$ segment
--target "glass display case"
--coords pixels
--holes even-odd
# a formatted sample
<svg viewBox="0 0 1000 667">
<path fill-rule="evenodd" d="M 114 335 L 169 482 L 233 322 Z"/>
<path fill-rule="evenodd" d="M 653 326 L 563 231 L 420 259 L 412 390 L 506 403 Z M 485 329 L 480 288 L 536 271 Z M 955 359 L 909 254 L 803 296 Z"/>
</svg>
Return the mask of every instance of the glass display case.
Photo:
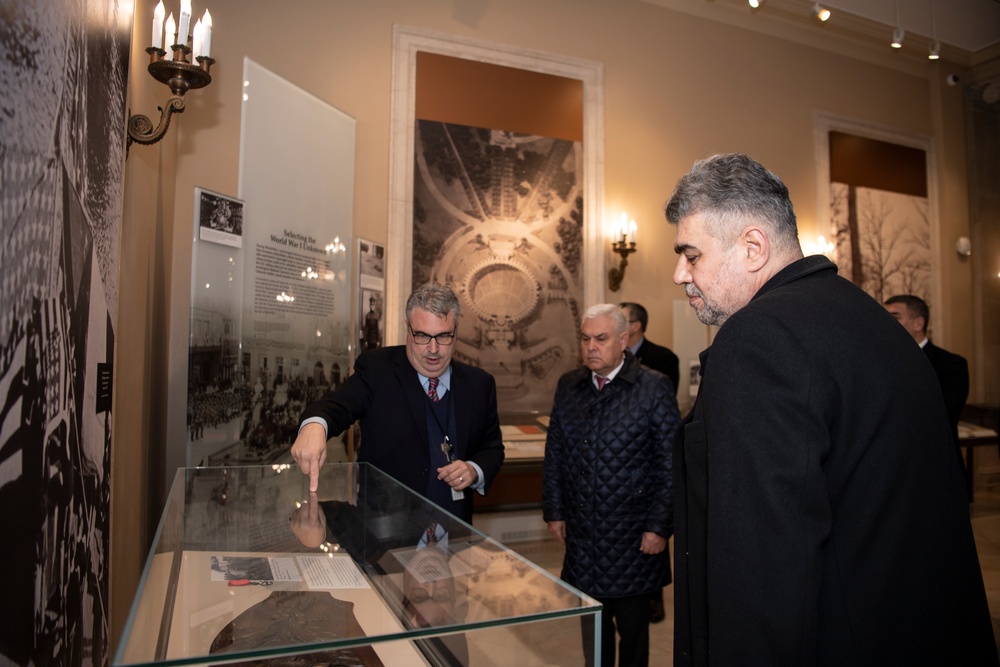
<svg viewBox="0 0 1000 667">
<path fill-rule="evenodd" d="M 324 466 L 317 493 L 309 494 L 307 477 L 288 465 L 180 469 L 176 475 L 113 665 L 189 665 L 193 664 L 385 666 L 442 665 L 585 665 L 599 653 L 600 604 L 369 465 L 347 463 Z"/>
</svg>

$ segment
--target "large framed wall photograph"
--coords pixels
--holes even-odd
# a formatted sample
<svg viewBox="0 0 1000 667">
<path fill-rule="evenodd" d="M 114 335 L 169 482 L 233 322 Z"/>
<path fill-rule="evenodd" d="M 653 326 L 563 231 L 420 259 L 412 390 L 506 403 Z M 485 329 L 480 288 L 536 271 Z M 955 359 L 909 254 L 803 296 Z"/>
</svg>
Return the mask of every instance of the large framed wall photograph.
<svg viewBox="0 0 1000 667">
<path fill-rule="evenodd" d="M 400 342 L 406 338 L 402 304 L 413 287 L 429 280 L 450 285 L 457 292 L 463 308 L 454 357 L 489 371 L 496 378 L 501 414 L 547 413 L 558 376 L 578 365 L 578 326 L 584 305 L 603 300 L 604 253 L 600 242 L 602 201 L 602 65 L 399 27 L 395 31 L 389 253 L 399 253 L 387 276 L 387 342 Z"/>
<path fill-rule="evenodd" d="M 932 320 L 940 321 L 941 284 L 932 277 L 940 274 L 936 262 L 939 233 L 934 152 L 929 139 L 830 115 L 817 114 L 816 141 L 820 228 L 828 230 L 832 248 L 829 254 L 838 265 L 839 272 L 880 302 L 896 294 L 913 294 L 926 300 L 931 307 Z"/>
</svg>

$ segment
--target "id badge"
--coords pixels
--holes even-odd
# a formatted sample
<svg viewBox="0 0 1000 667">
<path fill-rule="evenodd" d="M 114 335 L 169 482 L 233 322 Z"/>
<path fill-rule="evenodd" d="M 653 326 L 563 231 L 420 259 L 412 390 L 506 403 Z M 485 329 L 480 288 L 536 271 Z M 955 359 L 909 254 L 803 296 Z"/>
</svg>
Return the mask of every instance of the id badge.
<svg viewBox="0 0 1000 667">
<path fill-rule="evenodd" d="M 459 501 L 464 500 L 465 496 L 465 491 L 452 488 L 451 491 L 453 501 Z"/>
</svg>

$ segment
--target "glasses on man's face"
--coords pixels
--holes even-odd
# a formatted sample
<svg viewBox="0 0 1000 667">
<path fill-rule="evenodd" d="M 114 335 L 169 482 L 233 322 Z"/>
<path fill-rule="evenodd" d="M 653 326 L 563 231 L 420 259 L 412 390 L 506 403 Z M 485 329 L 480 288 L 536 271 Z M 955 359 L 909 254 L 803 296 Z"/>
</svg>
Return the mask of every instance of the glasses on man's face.
<svg viewBox="0 0 1000 667">
<path fill-rule="evenodd" d="M 420 331 L 414 331 L 408 322 L 407 324 L 409 331 L 415 343 L 419 345 L 428 345 L 432 340 L 436 341 L 438 345 L 445 346 L 451 345 L 455 338 L 455 331 L 445 332 L 433 335 Z"/>
</svg>

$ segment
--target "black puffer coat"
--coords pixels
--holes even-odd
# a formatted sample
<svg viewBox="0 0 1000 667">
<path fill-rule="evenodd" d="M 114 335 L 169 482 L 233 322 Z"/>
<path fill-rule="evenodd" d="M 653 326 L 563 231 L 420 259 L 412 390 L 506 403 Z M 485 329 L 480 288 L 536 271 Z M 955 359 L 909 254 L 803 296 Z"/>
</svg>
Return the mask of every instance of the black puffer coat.
<svg viewBox="0 0 1000 667">
<path fill-rule="evenodd" d="M 564 374 L 558 383 L 546 442 L 543 487 L 544 492 L 543 515 L 546 521 L 566 521 L 566 553 L 561 576 L 566 582 L 597 598 L 616 598 L 652 592 L 671 582 L 668 549 L 654 556 L 640 553 L 642 534 L 648 531 L 669 538 L 672 533 L 672 442 L 680 420 L 671 382 L 667 377 L 640 365 L 628 351 L 623 368 L 599 393 L 591 380 L 591 372 L 586 367 Z"/>
</svg>

